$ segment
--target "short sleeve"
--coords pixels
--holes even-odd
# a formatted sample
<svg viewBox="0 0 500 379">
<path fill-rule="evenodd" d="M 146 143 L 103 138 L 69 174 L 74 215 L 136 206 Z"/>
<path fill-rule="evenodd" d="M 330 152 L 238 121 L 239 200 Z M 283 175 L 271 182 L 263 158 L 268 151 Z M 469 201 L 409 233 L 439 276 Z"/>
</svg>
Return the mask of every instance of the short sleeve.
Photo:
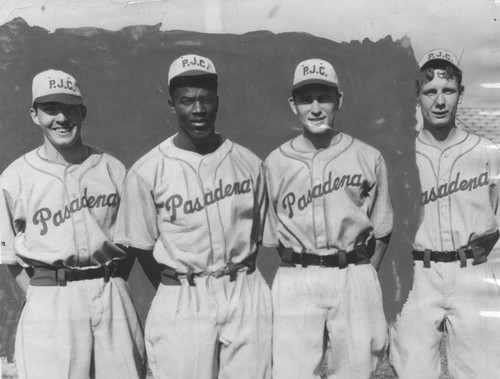
<svg viewBox="0 0 500 379">
<path fill-rule="evenodd" d="M 13 245 L 16 234 L 24 231 L 25 225 L 24 208 L 21 200 L 19 196 L 21 190 L 16 175 L 4 175 L 0 180 L 0 243 L 1 247 L 0 264 L 19 264 L 14 251 Z"/>
<path fill-rule="evenodd" d="M 152 187 L 132 168 L 128 173 L 126 177 L 121 195 L 121 200 L 116 222 L 114 242 L 124 245 L 144 250 L 152 250 L 159 236 L 157 216 L 157 212 L 154 200 L 154 192 Z"/>
<path fill-rule="evenodd" d="M 264 169 L 266 180 L 266 188 L 268 197 L 269 205 L 266 214 L 264 226 L 263 239 L 263 245 L 267 247 L 279 247 L 278 228 L 278 224 L 279 220 L 277 214 L 276 205 L 276 201 L 272 195 L 272 184 L 268 168 L 267 170 L 264 165 Z"/>
<path fill-rule="evenodd" d="M 380 155 L 375 168 L 375 171 L 377 183 L 374 187 L 373 200 L 370 215 L 369 214 L 374 230 L 374 236 L 378 239 L 385 237 L 392 232 L 393 224 L 393 210 L 390 197 L 386 163 L 381 155 Z"/>
</svg>

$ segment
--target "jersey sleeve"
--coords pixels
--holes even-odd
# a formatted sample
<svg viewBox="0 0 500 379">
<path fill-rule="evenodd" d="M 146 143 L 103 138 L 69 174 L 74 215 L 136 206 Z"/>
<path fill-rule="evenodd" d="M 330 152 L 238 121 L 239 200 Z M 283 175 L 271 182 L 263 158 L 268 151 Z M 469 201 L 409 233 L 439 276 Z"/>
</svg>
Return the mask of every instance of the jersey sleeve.
<svg viewBox="0 0 500 379">
<path fill-rule="evenodd" d="M 144 250 L 152 250 L 159 236 L 157 221 L 157 212 L 154 200 L 154 195 L 153 188 L 132 168 L 127 174 L 122 191 L 120 205 L 115 226 L 115 231 L 114 242 L 124 245 Z"/>
<path fill-rule="evenodd" d="M 370 219 L 374 229 L 374 236 L 377 240 L 388 235 L 392 232 L 393 224 L 393 210 L 390 198 L 387 170 L 385 162 L 382 156 L 380 155 L 375 168 L 375 171 L 377 183 L 372 194 L 373 198 L 370 214 Z"/>
<path fill-rule="evenodd" d="M 14 252 L 13 243 L 14 245 L 14 237 L 19 233 L 24 231 L 25 227 L 24 207 L 19 195 L 21 189 L 18 181 L 16 175 L 4 175 L 0 180 L 0 241 L 1 248 L 0 263 L 14 265 L 19 263 Z"/>
<path fill-rule="evenodd" d="M 496 216 L 497 225 L 500 225 L 499 198 L 500 200 L 500 148 L 494 143 L 492 142 L 486 146 L 487 149 L 488 159 L 490 166 L 490 172 L 489 174 L 491 179 L 490 190 L 490 200 L 492 208 Z"/>
<path fill-rule="evenodd" d="M 264 167 L 264 169 L 266 180 L 266 190 L 268 197 L 268 201 L 269 203 L 265 218 L 264 228 L 263 235 L 263 245 L 267 247 L 275 247 L 275 248 L 279 246 L 278 231 L 278 219 L 276 207 L 276 202 L 272 196 L 271 179 L 269 174 L 269 170 Z"/>
</svg>

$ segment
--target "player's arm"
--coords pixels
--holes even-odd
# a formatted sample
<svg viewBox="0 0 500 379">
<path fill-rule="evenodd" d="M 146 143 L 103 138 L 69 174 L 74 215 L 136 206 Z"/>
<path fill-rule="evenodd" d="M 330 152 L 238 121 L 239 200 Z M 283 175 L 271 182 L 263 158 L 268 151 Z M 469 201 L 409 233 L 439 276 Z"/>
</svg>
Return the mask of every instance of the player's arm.
<svg viewBox="0 0 500 379">
<path fill-rule="evenodd" d="M 161 274 L 162 268 L 156 261 L 153 256 L 152 251 L 139 249 L 137 248 L 120 245 L 118 246 L 127 253 L 127 257 L 125 261 L 120 261 L 120 266 L 122 263 L 129 265 L 128 273 L 132 268 L 133 264 L 136 258 L 139 262 L 146 276 L 156 290 L 161 282 Z"/>
<path fill-rule="evenodd" d="M 377 184 L 370 195 L 372 198 L 372 203 L 370 215 L 374 230 L 375 244 L 374 254 L 372 256 L 370 260 L 373 266 L 378 270 L 380 266 L 388 246 L 392 231 L 393 223 L 393 212 L 389 192 L 389 188 L 387 170 L 385 163 L 381 155 L 380 156 L 375 169 Z"/>
<path fill-rule="evenodd" d="M 278 224 L 279 220 L 277 214 L 276 203 L 274 200 L 272 189 L 272 180 L 270 176 L 270 172 L 264 163 L 264 169 L 266 181 L 266 191 L 268 198 L 268 202 L 269 202 L 266 213 L 265 212 L 263 235 L 263 246 L 269 247 L 277 249 L 279 254 L 279 250 L 280 244 L 278 238 Z"/>
<path fill-rule="evenodd" d="M 157 239 L 159 238 L 159 233 L 157 225 L 157 212 L 153 197 L 153 190 L 143 178 L 132 169 L 128 172 L 121 195 L 121 201 L 115 226 L 114 242 L 126 251 L 128 257 L 132 260 L 137 258 L 145 274 L 156 289 L 161 281 L 161 268 L 153 257 L 152 251 Z"/>
<path fill-rule="evenodd" d="M 7 266 L 10 273 L 17 283 L 23 292 L 24 293 L 26 294 L 29 285 L 30 279 L 26 271 L 21 265 L 17 264 L 11 264 Z"/>
<path fill-rule="evenodd" d="M 387 249 L 388 245 L 391 236 L 390 234 L 385 237 L 378 239 L 375 240 L 375 244 L 374 253 L 370 260 L 371 264 L 374 266 L 377 271 L 380 267 L 383 258 Z"/>
<path fill-rule="evenodd" d="M 254 213 L 253 217 L 254 219 L 252 233 L 252 238 L 260 245 L 262 244 L 263 232 L 266 217 L 268 209 L 268 197 L 266 188 L 266 184 L 265 169 L 262 163 L 255 185 L 254 200 Z"/>
<path fill-rule="evenodd" d="M 15 221 L 18 216 L 20 218 L 22 206 L 19 206 L 19 200 L 11 194 L 19 194 L 20 189 L 14 175 L 0 177 L 0 237 L 1 241 L 0 263 L 7 265 L 8 270 L 19 286 L 24 293 L 27 291 L 30 279 L 25 270 L 19 263 L 14 253 L 13 245 L 14 239 L 16 234 L 24 231 L 24 223 L 19 221 Z"/>
</svg>

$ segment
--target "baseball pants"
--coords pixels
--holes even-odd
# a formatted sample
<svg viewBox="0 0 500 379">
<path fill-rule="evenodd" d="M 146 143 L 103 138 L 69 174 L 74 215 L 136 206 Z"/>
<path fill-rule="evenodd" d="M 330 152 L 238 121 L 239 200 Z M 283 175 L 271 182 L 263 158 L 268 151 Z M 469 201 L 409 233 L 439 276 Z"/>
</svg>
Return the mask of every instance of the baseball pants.
<svg viewBox="0 0 500 379">
<path fill-rule="evenodd" d="M 441 373 L 440 344 L 444 332 L 447 336 L 446 343 L 448 369 L 451 379 L 491 379 L 500 377 L 500 282 L 493 270 L 493 266 L 488 263 L 473 265 L 470 258 L 466 267 L 460 268 L 460 262 L 442 263 L 431 262 L 431 268 L 424 268 L 422 261 L 415 261 L 413 286 L 406 303 L 391 332 L 391 341 L 390 360 L 398 376 L 405 379 L 438 379 Z"/>
<path fill-rule="evenodd" d="M 272 308 L 270 288 L 256 269 L 253 273 L 239 272 L 233 282 L 228 275 L 218 278 L 211 276 L 198 277 L 194 279 L 195 286 L 190 286 L 187 279 L 181 278 L 181 285 L 160 285 L 149 312 L 145 328 L 147 353 L 150 367 L 156 379 L 177 379 L 181 378 L 212 379 L 269 379 L 271 375 L 271 364 Z"/>
<path fill-rule="evenodd" d="M 102 279 L 97 279 L 68 282 L 66 286 L 29 286 L 25 305 L 21 315 L 16 336 L 15 355 L 19 379 L 86 379 L 90 378 L 105 379 L 136 379 L 145 377 L 145 357 L 143 335 L 136 312 L 129 295 L 127 283 L 121 278 L 111 278 L 107 283 Z"/>
<path fill-rule="evenodd" d="M 383 355 L 387 344 L 387 326 L 383 310 L 382 295 L 376 271 L 371 264 L 349 265 L 344 269 L 313 266 L 303 267 L 283 267 L 278 270 L 272 289 L 273 301 L 273 379 L 300 379 L 319 378 L 321 372 L 328 372 L 328 378 L 355 379 L 359 378 L 368 379 Z M 325 333 L 331 345 L 329 350 L 325 346 Z M 325 353 L 328 367 L 321 363 Z"/>
</svg>

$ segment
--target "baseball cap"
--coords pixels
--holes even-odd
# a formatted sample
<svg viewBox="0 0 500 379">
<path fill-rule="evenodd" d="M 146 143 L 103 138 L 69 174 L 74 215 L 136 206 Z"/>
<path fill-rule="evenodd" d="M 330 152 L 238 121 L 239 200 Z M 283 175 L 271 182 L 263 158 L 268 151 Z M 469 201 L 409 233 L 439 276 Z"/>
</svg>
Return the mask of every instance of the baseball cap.
<svg viewBox="0 0 500 379">
<path fill-rule="evenodd" d="M 320 59 L 309 59 L 299 63 L 295 70 L 293 81 L 293 90 L 297 89 L 297 88 L 308 84 L 317 83 L 323 84 L 334 87 L 338 87 L 339 82 L 338 77 L 333 66 L 327 61 Z"/>
<path fill-rule="evenodd" d="M 173 79 L 179 77 L 189 76 L 212 75 L 217 79 L 217 74 L 213 62 L 208 58 L 201 56 L 193 54 L 190 54 L 181 56 L 172 62 L 169 69 L 168 78 L 168 85 L 170 85 Z"/>
<path fill-rule="evenodd" d="M 33 78 L 32 87 L 32 102 L 42 103 L 53 102 L 57 102 L 65 104 L 82 104 L 82 96 L 79 86 L 74 77 L 69 74 L 62 71 L 50 69 L 39 73 Z"/>
<path fill-rule="evenodd" d="M 459 62 L 456 56 L 452 52 L 445 49 L 437 48 L 439 49 L 434 49 L 424 54 L 418 63 L 421 70 L 430 62 L 435 61 L 441 61 L 445 63 L 448 63 L 459 69 Z"/>
</svg>

